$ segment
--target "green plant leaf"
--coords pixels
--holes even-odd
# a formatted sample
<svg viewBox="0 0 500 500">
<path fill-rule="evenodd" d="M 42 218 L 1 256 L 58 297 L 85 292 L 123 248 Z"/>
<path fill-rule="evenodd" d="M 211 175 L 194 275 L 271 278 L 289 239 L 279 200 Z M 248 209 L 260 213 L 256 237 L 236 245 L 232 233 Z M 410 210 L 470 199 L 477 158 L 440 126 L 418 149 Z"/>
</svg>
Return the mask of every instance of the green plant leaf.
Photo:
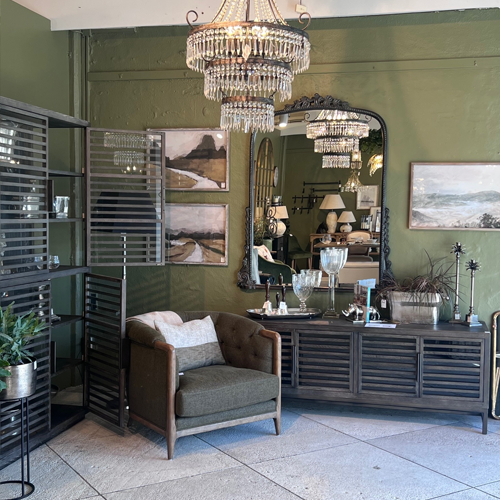
<svg viewBox="0 0 500 500">
<path fill-rule="evenodd" d="M 7 363 L 3 366 L 22 364 L 26 361 L 31 361 L 32 354 L 26 348 L 35 338 L 42 334 L 47 325 L 32 311 L 22 315 L 18 315 L 13 312 L 13 307 L 14 301 L 4 310 L 0 309 L 0 339 L 2 343 L 0 347 L 0 359 Z"/>
</svg>

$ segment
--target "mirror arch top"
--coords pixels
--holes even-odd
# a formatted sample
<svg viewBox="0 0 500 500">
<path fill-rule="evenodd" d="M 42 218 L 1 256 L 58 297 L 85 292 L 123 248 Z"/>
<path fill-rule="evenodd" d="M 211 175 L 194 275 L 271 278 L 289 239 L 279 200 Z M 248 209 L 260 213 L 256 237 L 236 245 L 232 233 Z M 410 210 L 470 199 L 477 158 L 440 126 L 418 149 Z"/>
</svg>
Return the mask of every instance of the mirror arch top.
<svg viewBox="0 0 500 500">
<path fill-rule="evenodd" d="M 380 242 L 380 259 L 379 282 L 392 275 L 391 262 L 389 258 L 390 251 L 389 242 L 389 210 L 386 205 L 386 192 L 388 138 L 386 123 L 382 117 L 374 111 L 362 108 L 351 107 L 349 102 L 338 99 L 328 95 L 324 97 L 316 93 L 312 97 L 304 96 L 285 106 L 281 109 L 275 111 L 275 117 L 288 114 L 313 111 L 332 110 L 341 110 L 356 113 L 375 119 L 379 122 L 382 135 L 382 152 L 383 158 L 380 188 L 381 221 Z M 252 253 L 253 245 L 253 222 L 255 217 L 253 200 L 254 192 L 255 153 L 256 133 L 252 132 L 250 141 L 249 164 L 249 204 L 246 210 L 246 218 L 245 253 L 240 271 L 238 273 L 238 286 L 242 288 L 253 288 L 262 286 L 252 279 L 252 271 L 253 257 Z M 352 286 L 342 287 L 338 290 L 352 291 Z"/>
</svg>

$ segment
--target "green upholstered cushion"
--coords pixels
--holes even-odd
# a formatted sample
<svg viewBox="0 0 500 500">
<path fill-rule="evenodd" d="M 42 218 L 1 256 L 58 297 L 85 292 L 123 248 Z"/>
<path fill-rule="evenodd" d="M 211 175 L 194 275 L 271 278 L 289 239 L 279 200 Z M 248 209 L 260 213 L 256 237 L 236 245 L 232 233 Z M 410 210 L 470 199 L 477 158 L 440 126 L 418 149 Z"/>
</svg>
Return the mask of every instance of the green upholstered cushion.
<svg viewBox="0 0 500 500">
<path fill-rule="evenodd" d="M 242 418 L 257 416 L 267 413 L 271 413 L 276 411 L 276 400 L 271 400 L 263 403 L 260 403 L 242 408 L 196 417 L 176 417 L 176 429 L 179 431 L 201 426 L 221 423 Z"/>
<path fill-rule="evenodd" d="M 279 380 L 277 376 L 259 371 L 223 365 L 214 365 L 187 371 L 179 378 L 179 389 L 176 395 L 176 414 L 180 417 L 195 417 L 237 409 L 267 401 L 277 397 L 279 393 Z"/>
<path fill-rule="evenodd" d="M 184 323 L 180 325 L 174 325 L 164 322 L 156 320 L 154 322 L 156 328 L 163 336 L 165 342 L 174 346 L 179 364 L 179 370 L 183 371 L 216 364 L 224 364 L 225 362 L 219 344 L 215 328 L 212 320 L 209 315 L 202 319 L 198 319 Z"/>
</svg>

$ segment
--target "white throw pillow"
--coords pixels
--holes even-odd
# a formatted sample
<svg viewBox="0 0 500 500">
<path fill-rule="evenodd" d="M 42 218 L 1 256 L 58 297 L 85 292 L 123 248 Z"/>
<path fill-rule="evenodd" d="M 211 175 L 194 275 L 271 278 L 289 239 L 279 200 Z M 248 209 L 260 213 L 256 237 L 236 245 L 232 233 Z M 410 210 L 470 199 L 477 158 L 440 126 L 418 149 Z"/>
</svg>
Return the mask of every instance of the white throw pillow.
<svg viewBox="0 0 500 500">
<path fill-rule="evenodd" d="M 175 325 L 182 325 L 183 321 L 179 315 L 173 311 L 156 311 L 134 316 L 127 318 L 127 321 L 135 320 L 140 321 L 144 323 L 152 328 L 155 328 L 155 321 L 159 321 Z"/>
<path fill-rule="evenodd" d="M 181 371 L 217 364 L 226 364 L 222 354 L 213 322 L 209 315 L 203 319 L 190 321 L 179 325 L 174 325 L 157 320 L 154 321 L 155 327 L 164 338 L 165 342 L 174 346 L 176 350 L 177 357 L 179 362 L 179 370 Z"/>
<path fill-rule="evenodd" d="M 268 247 L 264 245 L 259 245 L 261 246 L 253 247 L 258 249 L 258 254 L 263 258 L 271 262 L 274 262 L 274 260 L 270 251 Z"/>
</svg>

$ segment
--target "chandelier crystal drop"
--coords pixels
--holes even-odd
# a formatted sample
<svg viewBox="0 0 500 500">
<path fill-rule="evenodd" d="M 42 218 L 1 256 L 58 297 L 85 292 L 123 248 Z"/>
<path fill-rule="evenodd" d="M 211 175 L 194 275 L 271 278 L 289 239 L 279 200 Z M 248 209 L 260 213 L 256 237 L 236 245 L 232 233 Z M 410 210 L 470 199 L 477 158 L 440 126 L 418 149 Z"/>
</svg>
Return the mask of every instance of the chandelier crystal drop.
<svg viewBox="0 0 500 500">
<path fill-rule="evenodd" d="M 246 133 L 252 130 L 257 130 L 263 132 L 270 132 L 274 130 L 274 105 L 272 99 L 253 97 L 245 97 L 237 96 L 233 98 L 226 98 L 222 100 L 221 113 L 221 128 L 225 130 L 230 130 L 239 132 L 241 131 Z"/>
<path fill-rule="evenodd" d="M 222 101 L 221 126 L 224 130 L 268 132 L 274 130 L 274 121 L 270 123 L 269 104 L 274 116 L 274 95 L 281 100 L 290 99 L 292 94 L 292 82 L 295 74 L 300 73 L 308 69 L 310 61 L 310 44 L 308 35 L 304 30 L 290 27 L 282 17 L 274 0 L 224 0 L 212 23 L 198 26 L 192 26 L 187 39 L 187 50 L 186 61 L 188 68 L 205 74 L 204 94 L 208 99 Z M 253 5 L 254 21 L 250 20 L 251 3 Z M 190 10 L 186 18 L 192 13 L 198 18 L 196 12 Z M 299 17 L 301 24 L 303 15 L 310 16 L 306 12 Z"/>
<path fill-rule="evenodd" d="M 317 138 L 314 142 L 314 152 L 319 153 L 348 153 L 354 150 L 359 148 L 359 139 L 351 137 L 323 137 Z"/>
<path fill-rule="evenodd" d="M 350 154 L 341 154 L 337 153 L 335 154 L 324 154 L 322 158 L 322 168 L 350 168 Z"/>
<path fill-rule="evenodd" d="M 360 181 L 359 179 L 360 171 L 358 170 L 353 169 L 346 183 L 342 188 L 343 193 L 344 192 L 357 192 L 361 187 L 362 189 L 363 185 Z"/>
<path fill-rule="evenodd" d="M 331 136 L 354 137 L 361 138 L 368 137 L 369 127 L 367 123 L 363 121 L 357 120 L 327 121 L 316 121 L 316 120 L 307 124 L 306 131 L 307 138 L 314 139 L 320 137 Z"/>
<path fill-rule="evenodd" d="M 368 123 L 360 118 L 358 113 L 344 111 L 335 109 L 336 110 L 324 110 L 319 114 L 317 118 L 309 122 L 306 127 L 306 134 L 307 138 L 314 139 L 321 137 L 333 136 L 342 137 L 358 137 L 356 138 L 368 137 L 369 131 Z"/>
</svg>

